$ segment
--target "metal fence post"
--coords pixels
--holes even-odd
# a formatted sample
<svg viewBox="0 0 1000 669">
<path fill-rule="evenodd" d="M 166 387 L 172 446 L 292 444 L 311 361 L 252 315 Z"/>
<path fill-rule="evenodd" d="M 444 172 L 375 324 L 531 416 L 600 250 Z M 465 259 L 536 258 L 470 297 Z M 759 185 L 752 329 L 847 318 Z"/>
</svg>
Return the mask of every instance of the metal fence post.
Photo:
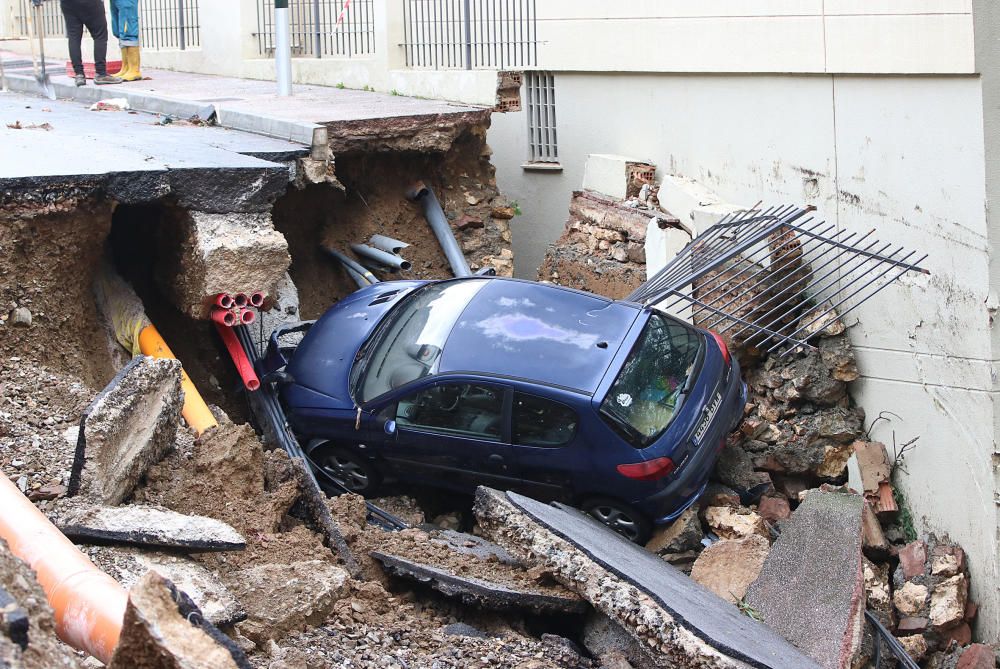
<svg viewBox="0 0 1000 669">
<path fill-rule="evenodd" d="M 320 0 L 313 0 L 312 5 L 314 40 L 314 53 L 316 58 L 321 58 L 323 49 L 322 40 L 322 30 L 321 21 Z"/>
<path fill-rule="evenodd" d="M 290 96 L 292 92 L 292 86 L 291 82 L 292 76 L 289 27 L 289 0 L 274 0 L 275 52 L 276 79 L 279 96 Z"/>
<path fill-rule="evenodd" d="M 184 0 L 178 0 L 178 28 L 179 50 L 186 50 L 185 16 L 184 11 Z"/>
<path fill-rule="evenodd" d="M 464 0 L 464 19 L 465 41 L 465 69 L 472 70 L 472 37 L 471 28 L 472 24 L 471 19 L 471 0 Z"/>
</svg>

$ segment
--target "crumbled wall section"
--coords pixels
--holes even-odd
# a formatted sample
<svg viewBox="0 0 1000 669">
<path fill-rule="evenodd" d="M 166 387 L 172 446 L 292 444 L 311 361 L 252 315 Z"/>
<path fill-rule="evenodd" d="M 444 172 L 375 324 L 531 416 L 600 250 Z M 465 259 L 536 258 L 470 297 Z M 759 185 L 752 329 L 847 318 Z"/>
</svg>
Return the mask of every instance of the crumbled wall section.
<svg viewBox="0 0 1000 669">
<path fill-rule="evenodd" d="M 169 255 L 165 254 L 156 272 L 161 287 L 177 308 L 194 318 L 204 318 L 215 295 L 221 292 L 229 293 L 263 291 L 268 295 L 275 292 L 291 262 L 285 238 L 273 228 L 270 213 L 238 213 L 218 214 L 177 209 L 168 214 L 174 219 L 161 228 L 161 248 L 170 250 Z"/>
<path fill-rule="evenodd" d="M 416 115 L 332 122 L 327 123 L 330 150 L 335 155 L 356 152 L 388 152 L 407 151 L 437 153 L 446 152 L 459 136 L 470 126 L 482 125 L 488 128 L 491 109 L 458 113 Z"/>
<path fill-rule="evenodd" d="M 626 296 L 646 279 L 645 239 L 650 221 L 655 218 L 660 226 L 676 226 L 680 223 L 671 215 L 641 205 L 635 200 L 626 202 L 591 191 L 574 191 L 570 204 L 570 216 L 562 235 L 548 250 L 539 271 L 539 279 L 619 299 Z"/>
<path fill-rule="evenodd" d="M 85 411 L 82 418 L 69 489 L 70 494 L 82 493 L 103 504 L 115 505 L 127 500 L 148 468 L 160 460 L 172 446 L 179 422 L 183 395 L 181 389 L 181 364 L 175 359 L 156 359 L 142 356 L 134 359 L 122 370 Z"/>
</svg>

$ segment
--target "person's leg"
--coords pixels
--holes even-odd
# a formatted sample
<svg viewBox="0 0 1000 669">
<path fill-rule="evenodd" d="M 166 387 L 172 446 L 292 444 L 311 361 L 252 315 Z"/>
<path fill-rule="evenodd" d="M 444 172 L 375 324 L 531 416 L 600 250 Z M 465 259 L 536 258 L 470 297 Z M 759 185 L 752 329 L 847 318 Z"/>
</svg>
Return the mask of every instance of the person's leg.
<svg viewBox="0 0 1000 669">
<path fill-rule="evenodd" d="M 118 9 L 119 22 L 119 31 L 116 35 L 121 42 L 122 46 L 139 46 L 139 25 L 138 0 L 116 0 L 115 3 Z"/>
<path fill-rule="evenodd" d="M 121 30 L 119 6 L 118 0 L 110 0 L 111 31 L 114 36 L 119 39 L 121 38 Z"/>
<path fill-rule="evenodd" d="M 84 72 L 81 47 L 84 23 L 79 12 L 79 5 L 72 0 L 62 0 L 61 7 L 65 20 L 69 54 L 75 74 L 81 76 Z"/>
<path fill-rule="evenodd" d="M 100 0 L 86 0 L 87 7 L 84 22 L 93 39 L 94 45 L 94 53 L 95 71 L 97 75 L 107 75 L 106 60 L 108 35 L 107 24 L 103 4 Z"/>
</svg>

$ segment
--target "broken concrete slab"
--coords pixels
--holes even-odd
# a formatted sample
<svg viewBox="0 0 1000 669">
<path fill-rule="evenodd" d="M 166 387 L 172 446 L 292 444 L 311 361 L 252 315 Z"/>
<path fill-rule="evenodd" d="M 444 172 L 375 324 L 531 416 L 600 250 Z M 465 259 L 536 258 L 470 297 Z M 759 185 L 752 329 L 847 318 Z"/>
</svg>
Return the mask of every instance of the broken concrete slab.
<svg viewBox="0 0 1000 669">
<path fill-rule="evenodd" d="M 250 662 L 234 642 L 205 620 L 194 603 L 167 580 L 154 572 L 149 572 L 131 588 L 120 639 L 110 662 L 109 669 L 194 669 L 198 667 L 211 667 L 215 669 L 251 669 Z"/>
<path fill-rule="evenodd" d="M 503 493 L 481 486 L 477 491 L 474 511 L 485 534 L 528 564 L 544 567 L 563 583 L 625 629 L 631 637 L 650 649 L 658 666 L 686 667 L 757 667 L 775 669 L 816 667 L 816 663 L 767 627 L 741 614 L 739 610 L 688 578 L 645 549 L 630 542 L 578 510 L 562 505 L 547 505 L 514 493 Z"/>
<path fill-rule="evenodd" d="M 228 581 L 233 592 L 247 611 L 248 619 L 238 625 L 240 633 L 260 645 L 291 632 L 322 623 L 333 609 L 349 579 L 348 572 L 324 560 L 308 560 L 289 564 L 264 564 L 241 570 L 233 574 Z M 282 596 L 279 600 L 272 596 L 276 592 L 281 592 Z"/>
<path fill-rule="evenodd" d="M 494 560 L 500 563 L 515 566 L 521 566 L 520 562 L 500 546 L 481 537 L 466 533 L 448 529 L 433 529 L 428 533 L 430 543 L 446 546 L 451 551 L 471 556 L 481 560 Z"/>
<path fill-rule="evenodd" d="M 138 356 L 128 363 L 102 391 L 86 409 L 82 417 L 68 490 L 70 495 L 82 494 L 102 504 L 118 505 L 127 499 L 149 467 L 161 460 L 173 445 L 182 406 L 181 365 L 178 360 Z"/>
<path fill-rule="evenodd" d="M 646 545 L 647 550 L 662 556 L 669 553 L 679 553 L 688 551 L 699 550 L 704 533 L 699 516 L 700 505 L 694 504 L 682 513 L 675 521 L 657 530 Z"/>
<path fill-rule="evenodd" d="M 246 619 L 246 612 L 227 587 L 214 575 L 204 567 L 187 556 L 158 552 L 151 552 L 117 546 L 113 547 L 92 547 L 85 549 L 90 558 L 104 571 L 113 577 L 125 588 L 130 588 L 137 583 L 149 572 L 156 572 L 171 582 L 197 605 L 205 619 L 216 626 L 231 625 Z"/>
<path fill-rule="evenodd" d="M 439 567 L 403 557 L 379 552 L 371 552 L 372 557 L 380 561 L 388 571 L 394 575 L 427 584 L 446 596 L 459 599 L 466 604 L 493 610 L 521 609 L 541 613 L 582 613 L 588 608 L 587 603 L 575 594 L 567 590 L 562 595 L 553 595 L 550 587 L 544 592 L 519 589 L 480 578 L 460 575 Z"/>
<path fill-rule="evenodd" d="M 177 548 L 197 552 L 243 550 L 246 546 L 246 540 L 237 531 L 227 524 L 208 517 L 182 514 L 164 508 L 139 505 L 130 505 L 118 507 L 87 506 L 72 506 L 60 510 L 52 520 L 67 537 L 77 543 L 102 544 L 120 544 L 161 548 Z"/>
<path fill-rule="evenodd" d="M 779 632 L 824 667 L 847 668 L 860 650 L 864 628 L 865 593 L 862 572 L 862 515 L 864 500 L 860 495 L 811 490 L 789 520 L 785 521 L 781 535 L 772 547 L 759 577 L 748 589 L 746 603 L 759 613 L 767 625 Z"/>
<path fill-rule="evenodd" d="M 716 542 L 702 551 L 691 570 L 691 578 L 725 600 L 736 603 L 742 600 L 752 582 L 758 577 L 769 552 L 770 546 L 768 540 L 755 534 L 739 539 L 724 539 Z"/>
<path fill-rule="evenodd" d="M 598 611 L 592 611 L 585 619 L 582 637 L 582 641 L 587 650 L 606 667 L 617 666 L 630 666 L 636 669 L 654 669 L 657 665 L 654 652 L 634 639 L 617 623 Z M 621 665 L 620 660 L 624 660 L 628 665 Z"/>
</svg>

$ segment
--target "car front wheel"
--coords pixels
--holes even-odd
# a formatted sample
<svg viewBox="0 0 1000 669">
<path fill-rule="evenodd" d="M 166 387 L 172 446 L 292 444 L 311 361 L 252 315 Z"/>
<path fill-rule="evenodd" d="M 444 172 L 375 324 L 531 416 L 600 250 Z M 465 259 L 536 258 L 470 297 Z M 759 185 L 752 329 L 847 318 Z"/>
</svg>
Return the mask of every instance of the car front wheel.
<svg viewBox="0 0 1000 669">
<path fill-rule="evenodd" d="M 648 539 L 651 532 L 651 525 L 645 517 L 630 506 L 619 501 L 608 498 L 593 498 L 585 502 L 582 506 L 583 511 L 631 541 L 638 544 L 644 544 Z"/>
<path fill-rule="evenodd" d="M 377 469 L 370 461 L 347 449 L 327 446 L 323 446 L 314 451 L 311 458 L 324 473 L 352 493 L 367 495 L 372 494 L 381 482 L 381 475 Z M 327 481 L 323 481 L 321 476 L 320 481 L 325 487 L 332 488 Z M 337 493 L 343 492 L 339 490 L 332 490 Z"/>
</svg>

